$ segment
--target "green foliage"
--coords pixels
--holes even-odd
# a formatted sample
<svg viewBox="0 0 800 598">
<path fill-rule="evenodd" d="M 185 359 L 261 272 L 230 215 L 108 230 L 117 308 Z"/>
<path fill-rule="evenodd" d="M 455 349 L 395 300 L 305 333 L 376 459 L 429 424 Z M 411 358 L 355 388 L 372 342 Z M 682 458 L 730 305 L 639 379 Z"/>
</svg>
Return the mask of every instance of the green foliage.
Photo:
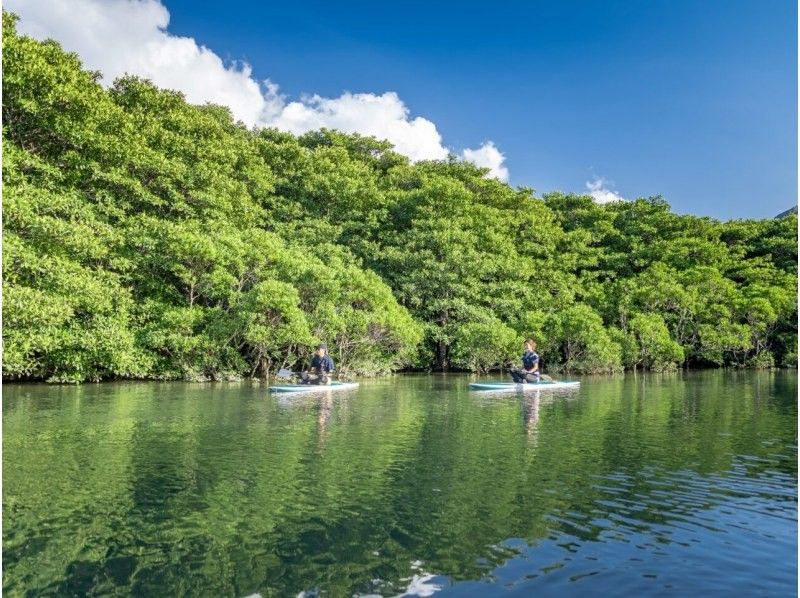
<svg viewBox="0 0 800 598">
<path fill-rule="evenodd" d="M 108 90 L 55 42 L 39 42 L 16 33 L 13 15 L 3 14 L 3 255 L 4 377 L 72 381 L 127 377 L 175 379 L 221 379 L 265 375 L 308 358 L 316 341 L 327 341 L 341 373 L 374 375 L 405 367 L 486 371 L 516 360 L 521 338 L 534 334 L 546 365 L 581 372 L 606 372 L 626 368 L 670 369 L 680 365 L 797 366 L 797 217 L 722 223 L 706 218 L 676 215 L 661 197 L 598 206 L 589 196 L 553 193 L 538 199 L 532 191 L 485 178 L 485 170 L 456 159 L 412 164 L 384 141 L 322 129 L 299 137 L 273 130 L 247 130 L 222 106 L 190 106 L 181 95 L 132 76 L 121 78 Z"/>
<path fill-rule="evenodd" d="M 452 354 L 452 363 L 456 366 L 479 372 L 483 372 L 511 365 L 519 352 L 522 339 L 516 331 L 499 321 L 490 321 L 486 322 L 472 322 L 460 327 L 457 331 Z"/>
<path fill-rule="evenodd" d="M 546 345 L 550 350 L 546 352 L 551 355 L 551 362 L 554 367 L 568 371 L 595 372 L 612 372 L 622 369 L 622 347 L 612 339 L 612 334 L 604 327 L 602 319 L 591 307 L 581 304 L 576 304 L 566 309 L 552 314 L 545 320 L 544 327 L 546 338 L 550 339 Z"/>
<path fill-rule="evenodd" d="M 376 274 L 364 270 L 346 247 L 332 243 L 311 246 L 284 229 L 273 233 L 286 200 L 274 194 L 277 178 L 264 158 L 265 138 L 234 123 L 225 108 L 190 106 L 182 96 L 135 78 L 120 78 L 109 92 L 98 85 L 96 75 L 81 70 L 78 60 L 51 42 L 42 43 L 16 35 L 13 18 L 4 13 L 4 265 L 4 376 L 11 378 L 44 378 L 53 381 L 76 381 L 118 377 L 217 379 L 265 374 L 308 357 L 315 342 L 328 340 L 341 369 L 359 373 L 378 373 L 407 365 L 414 355 L 422 330 Z"/>
<path fill-rule="evenodd" d="M 639 365 L 651 370 L 660 371 L 674 369 L 678 363 L 683 361 L 684 355 L 683 348 L 675 341 L 671 337 L 663 318 L 657 314 L 638 314 L 631 319 L 629 324 L 630 330 L 635 340 L 638 351 L 634 361 L 626 361 L 625 365 L 635 367 Z"/>
</svg>

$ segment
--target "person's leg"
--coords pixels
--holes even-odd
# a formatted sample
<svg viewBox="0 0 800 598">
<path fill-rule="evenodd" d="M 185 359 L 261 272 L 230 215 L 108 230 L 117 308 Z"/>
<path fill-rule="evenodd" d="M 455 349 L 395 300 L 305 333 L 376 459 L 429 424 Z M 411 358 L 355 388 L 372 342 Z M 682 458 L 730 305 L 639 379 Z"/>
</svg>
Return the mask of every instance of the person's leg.
<svg viewBox="0 0 800 598">
<path fill-rule="evenodd" d="M 526 381 L 530 383 L 538 383 L 539 381 L 539 375 L 538 371 L 536 372 L 530 373 L 526 373 L 525 378 Z"/>
<path fill-rule="evenodd" d="M 302 384 L 310 384 L 310 380 L 309 373 L 305 371 L 302 371 L 300 375 Z"/>
<path fill-rule="evenodd" d="M 515 367 L 509 370 L 511 374 L 512 378 L 515 383 L 523 383 L 524 379 L 523 375 L 520 370 L 519 368 Z"/>
</svg>

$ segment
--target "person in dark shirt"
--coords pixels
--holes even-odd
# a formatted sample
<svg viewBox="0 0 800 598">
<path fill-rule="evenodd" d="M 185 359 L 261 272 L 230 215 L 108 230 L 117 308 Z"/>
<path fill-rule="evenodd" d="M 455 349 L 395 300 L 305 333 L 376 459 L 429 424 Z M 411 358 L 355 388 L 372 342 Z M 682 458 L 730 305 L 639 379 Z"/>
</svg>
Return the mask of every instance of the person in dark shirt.
<svg viewBox="0 0 800 598">
<path fill-rule="evenodd" d="M 334 362 L 327 352 L 327 345 L 323 343 L 318 346 L 317 350 L 311 360 L 310 365 L 301 375 L 302 382 L 305 384 L 330 384 L 332 375 L 335 369 Z"/>
<path fill-rule="evenodd" d="M 515 383 L 539 383 L 541 376 L 539 366 L 539 356 L 536 352 L 536 342 L 531 338 L 527 338 L 524 344 L 524 351 L 522 355 L 522 368 L 512 368 L 510 372 Z"/>
</svg>

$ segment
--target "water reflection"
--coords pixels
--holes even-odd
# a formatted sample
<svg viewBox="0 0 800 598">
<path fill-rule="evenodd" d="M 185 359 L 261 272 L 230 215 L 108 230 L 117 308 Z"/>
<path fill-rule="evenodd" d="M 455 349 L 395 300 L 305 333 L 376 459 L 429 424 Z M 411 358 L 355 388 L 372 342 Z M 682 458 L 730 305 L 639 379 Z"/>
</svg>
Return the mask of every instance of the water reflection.
<svg viewBox="0 0 800 598">
<path fill-rule="evenodd" d="M 539 407 L 542 392 L 537 390 L 535 393 L 525 395 L 522 397 L 523 409 L 523 417 L 527 433 L 528 439 L 532 446 L 536 446 L 538 437 Z"/>
<path fill-rule="evenodd" d="M 333 401 L 332 392 L 329 391 L 322 396 L 319 400 L 318 432 L 319 446 L 321 449 L 325 442 L 327 426 L 333 410 Z"/>
<path fill-rule="evenodd" d="M 794 590 L 796 571 L 797 487 L 797 431 L 796 374 L 713 373 L 585 379 L 580 390 L 486 396 L 468 391 L 465 376 L 416 376 L 366 382 L 356 391 L 318 393 L 297 397 L 271 397 L 258 385 L 119 384 L 78 387 L 6 386 L 3 406 L 4 448 L 4 589 L 11 594 L 86 593 L 255 595 L 389 595 L 433 593 L 484 596 L 508 591 L 558 593 L 761 592 L 775 595 Z"/>
</svg>

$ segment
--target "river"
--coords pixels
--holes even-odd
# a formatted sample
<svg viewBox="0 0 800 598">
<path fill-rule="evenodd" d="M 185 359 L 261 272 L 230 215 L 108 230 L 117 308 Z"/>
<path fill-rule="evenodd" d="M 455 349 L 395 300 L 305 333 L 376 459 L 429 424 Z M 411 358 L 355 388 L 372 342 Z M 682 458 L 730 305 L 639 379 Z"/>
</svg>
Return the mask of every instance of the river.
<svg viewBox="0 0 800 598">
<path fill-rule="evenodd" d="M 7 595 L 53 595 L 368 596 L 684 595 L 697 593 L 796 596 L 797 568 L 797 373 L 717 371 L 581 378 L 580 390 L 503 395 L 469 392 L 465 375 L 404 375 L 363 382 L 358 390 L 312 396 L 270 396 L 263 385 L 248 383 L 111 383 L 73 387 L 5 383 L 3 390 L 3 588 Z"/>
</svg>

